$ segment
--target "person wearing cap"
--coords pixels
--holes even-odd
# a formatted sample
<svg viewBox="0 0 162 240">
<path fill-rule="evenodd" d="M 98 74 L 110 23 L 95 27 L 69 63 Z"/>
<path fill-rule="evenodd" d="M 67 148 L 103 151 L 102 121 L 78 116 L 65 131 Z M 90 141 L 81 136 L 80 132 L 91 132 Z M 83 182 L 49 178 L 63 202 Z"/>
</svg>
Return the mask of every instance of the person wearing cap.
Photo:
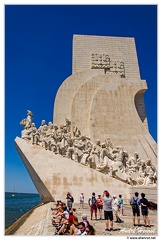
<svg viewBox="0 0 162 240">
<path fill-rule="evenodd" d="M 98 195 L 97 203 L 97 207 L 99 211 L 100 216 L 100 220 L 102 220 L 102 213 L 103 205 L 103 201 L 101 197 L 101 195 Z"/>
<path fill-rule="evenodd" d="M 103 204 L 104 214 L 106 228 L 105 231 L 113 231 L 113 218 L 112 203 L 112 198 L 111 198 L 109 193 L 108 191 L 104 191 L 102 197 L 103 202 L 104 206 Z M 109 227 L 109 220 L 110 222 L 110 230 Z"/>
<path fill-rule="evenodd" d="M 123 222 L 120 218 L 118 214 L 119 212 L 119 203 L 117 198 L 116 195 L 113 195 L 113 200 L 114 198 L 113 205 L 113 209 L 115 214 L 116 220 L 115 222 L 118 223 L 122 223 Z"/>
</svg>

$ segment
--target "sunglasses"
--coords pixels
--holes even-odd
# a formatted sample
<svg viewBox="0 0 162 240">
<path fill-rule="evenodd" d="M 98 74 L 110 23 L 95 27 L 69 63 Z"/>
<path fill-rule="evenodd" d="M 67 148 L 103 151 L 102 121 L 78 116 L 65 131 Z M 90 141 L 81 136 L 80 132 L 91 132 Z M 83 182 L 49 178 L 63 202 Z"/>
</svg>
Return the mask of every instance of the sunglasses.
<svg viewBox="0 0 162 240">
<path fill-rule="evenodd" d="M 85 231 L 89 233 L 91 231 L 87 230 Z"/>
</svg>

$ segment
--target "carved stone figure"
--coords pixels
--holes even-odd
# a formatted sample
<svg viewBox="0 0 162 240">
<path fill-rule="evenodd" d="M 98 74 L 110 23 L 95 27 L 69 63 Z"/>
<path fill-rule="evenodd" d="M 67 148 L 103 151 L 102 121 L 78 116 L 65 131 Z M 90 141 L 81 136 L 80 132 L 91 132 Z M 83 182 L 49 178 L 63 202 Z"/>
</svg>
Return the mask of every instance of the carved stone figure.
<svg viewBox="0 0 162 240">
<path fill-rule="evenodd" d="M 42 141 L 42 145 L 44 146 L 46 150 L 51 150 L 51 143 L 53 136 L 53 126 L 52 122 L 49 122 L 47 128 L 45 124 L 44 127 L 41 129 L 45 132 L 43 133 L 44 135 Z"/>
<path fill-rule="evenodd" d="M 96 141 L 96 144 L 93 145 L 92 148 L 90 156 L 88 158 L 88 164 L 90 168 L 96 169 L 97 165 L 98 166 L 100 162 L 100 158 L 101 146 L 100 141 L 98 138 Z"/>
<path fill-rule="evenodd" d="M 105 143 L 102 143 L 101 146 L 100 158 L 100 162 L 97 166 L 96 170 L 101 171 L 102 171 L 109 167 L 108 164 L 108 158 L 112 157 L 111 156 L 106 147 Z"/>
<path fill-rule="evenodd" d="M 79 129 L 75 126 L 74 125 L 72 129 L 73 131 L 73 137 L 80 137 L 81 135 L 81 133 Z"/>
<path fill-rule="evenodd" d="M 24 128 L 27 129 L 29 129 L 31 127 L 33 114 L 30 110 L 27 110 L 27 114 L 26 123 Z"/>
<path fill-rule="evenodd" d="M 155 167 L 152 165 L 151 161 L 152 160 L 148 158 L 146 161 L 146 176 L 145 185 L 148 186 L 155 186 L 156 184 L 157 179 L 157 175 Z"/>
<path fill-rule="evenodd" d="M 144 162 L 142 162 L 139 169 L 139 176 L 136 180 L 138 185 L 145 185 L 146 175 L 147 175 L 146 172 L 146 166 Z"/>
<path fill-rule="evenodd" d="M 66 125 L 67 132 L 70 132 L 71 130 L 71 121 L 69 119 L 65 118 L 66 123 L 65 127 Z"/>
<path fill-rule="evenodd" d="M 109 151 L 110 153 L 113 149 L 113 145 L 110 139 L 111 138 L 107 138 L 105 141 L 106 145 L 106 147 Z"/>
<path fill-rule="evenodd" d="M 63 156 L 71 159 L 81 164 L 88 166 L 93 169 L 109 175 L 121 181 L 124 181 L 131 185 L 135 185 L 156 186 L 157 178 L 157 173 L 155 168 L 152 164 L 150 159 L 147 159 L 146 164 L 144 160 L 140 159 L 137 152 L 135 152 L 133 157 L 129 157 L 128 153 L 124 150 L 122 146 L 113 147 L 111 140 L 107 138 L 104 143 L 101 144 L 99 139 L 97 139 L 95 144 L 92 144 L 89 138 L 85 136 L 81 136 L 81 133 L 77 127 L 73 126 L 71 131 L 71 122 L 66 118 L 66 124 L 60 124 L 59 128 L 51 122 L 49 122 L 47 127 L 45 120 L 42 120 L 41 125 L 37 130 L 35 123 L 32 123 L 32 112 L 28 110 L 27 112 L 28 114 L 27 118 L 22 120 L 20 123 L 24 128 L 21 137 L 26 140 L 31 141 L 32 144 L 36 144 L 41 146 L 48 150 L 52 151 L 57 154 L 61 154 Z"/>
</svg>

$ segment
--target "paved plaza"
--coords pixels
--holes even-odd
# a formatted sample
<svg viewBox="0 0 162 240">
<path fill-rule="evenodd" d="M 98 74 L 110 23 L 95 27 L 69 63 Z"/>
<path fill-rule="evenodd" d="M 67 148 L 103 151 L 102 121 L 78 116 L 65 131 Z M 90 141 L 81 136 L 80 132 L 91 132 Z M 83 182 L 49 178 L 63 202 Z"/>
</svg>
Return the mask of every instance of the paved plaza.
<svg viewBox="0 0 162 240">
<path fill-rule="evenodd" d="M 125 222 L 121 223 L 114 223 L 114 231 L 111 232 L 105 231 L 105 221 L 103 220 L 90 220 L 90 213 L 88 204 L 85 204 L 83 209 L 76 203 L 74 203 L 72 207 L 76 208 L 75 214 L 78 218 L 80 222 L 81 220 L 81 214 L 86 213 L 88 217 L 88 219 L 91 225 L 93 225 L 96 231 L 96 235 L 105 236 L 103 235 L 116 236 L 137 236 L 135 235 L 142 236 L 157 236 L 158 234 L 158 229 L 157 222 L 158 216 L 157 212 L 151 211 L 149 211 L 149 215 L 151 222 L 151 227 L 144 227 L 144 224 L 142 216 L 141 219 L 141 226 L 133 226 L 132 221 L 132 211 L 130 206 L 128 205 L 124 205 L 124 216 L 121 216 L 121 219 Z M 30 216 L 27 217 L 25 221 L 18 229 L 13 235 L 32 236 L 51 236 L 54 234 L 55 230 L 51 222 L 52 214 L 51 207 L 54 207 L 54 203 L 50 202 L 34 209 Z M 15 228 L 18 223 L 18 221 L 13 224 L 12 228 Z M 9 233 L 9 231 L 7 235 L 11 235 Z M 21 224 L 20 222 L 19 220 L 19 224 Z"/>
</svg>

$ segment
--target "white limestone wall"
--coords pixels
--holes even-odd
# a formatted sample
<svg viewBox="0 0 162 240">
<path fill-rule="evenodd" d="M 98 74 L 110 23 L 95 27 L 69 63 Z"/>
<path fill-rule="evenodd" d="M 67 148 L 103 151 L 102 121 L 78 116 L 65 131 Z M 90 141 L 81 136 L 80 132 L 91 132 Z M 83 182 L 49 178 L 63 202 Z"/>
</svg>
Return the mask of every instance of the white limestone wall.
<svg viewBox="0 0 162 240">
<path fill-rule="evenodd" d="M 79 202 L 79 197 L 81 192 L 83 192 L 85 196 L 85 200 L 86 202 L 93 191 L 97 194 L 102 194 L 104 190 L 108 190 L 112 194 L 122 194 L 124 199 L 128 200 L 130 196 L 129 193 L 129 185 L 123 182 L 117 180 L 90 168 L 74 161 L 61 156 L 56 154 L 41 147 L 36 145 L 32 145 L 32 143 L 26 140 L 16 137 L 15 142 L 16 148 L 19 149 L 19 153 L 25 166 L 30 165 L 31 167 L 27 169 L 31 178 L 37 189 L 41 197 L 42 197 L 46 200 L 52 201 L 51 195 L 56 201 L 60 199 L 65 200 L 68 191 L 72 193 L 75 199 L 75 202 Z"/>
<path fill-rule="evenodd" d="M 137 82 L 140 78 L 140 76 L 137 56 L 136 51 L 135 41 L 134 38 L 116 37 L 104 36 L 82 35 L 74 35 L 73 38 L 73 71 L 72 69 L 73 74 L 87 69 L 91 69 L 91 55 L 92 53 L 103 54 L 108 54 L 112 60 L 117 61 L 123 61 L 125 66 L 125 71 L 127 80 L 128 79 L 135 79 Z"/>
</svg>

